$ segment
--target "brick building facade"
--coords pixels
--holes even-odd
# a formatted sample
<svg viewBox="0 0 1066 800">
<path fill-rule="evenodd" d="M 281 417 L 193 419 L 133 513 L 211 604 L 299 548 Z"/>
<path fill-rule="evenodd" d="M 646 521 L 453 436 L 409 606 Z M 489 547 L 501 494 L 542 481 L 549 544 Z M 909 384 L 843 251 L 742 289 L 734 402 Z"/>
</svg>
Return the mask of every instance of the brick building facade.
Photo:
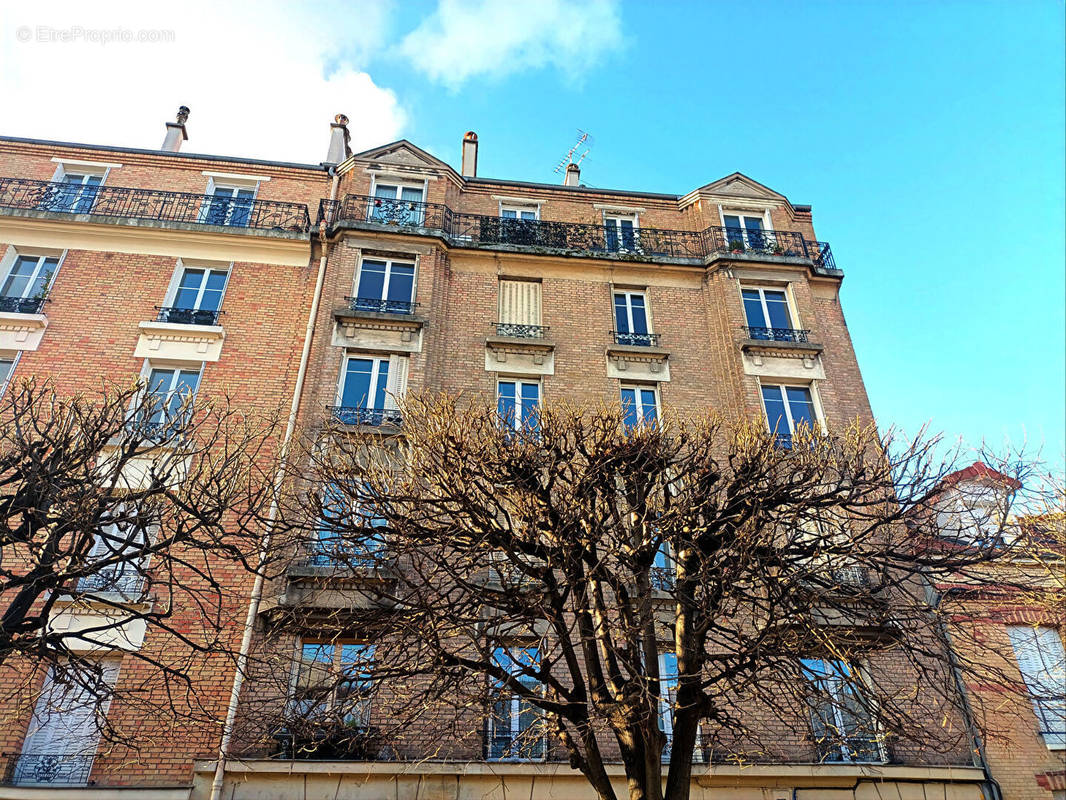
<svg viewBox="0 0 1066 800">
<path fill-rule="evenodd" d="M 718 412 L 731 419 L 770 416 L 782 436 L 803 419 L 832 428 L 873 418 L 840 304 L 841 271 L 813 229 L 811 210 L 737 172 L 680 196 L 587 188 L 573 167 L 561 186 L 477 177 L 477 137 L 466 134 L 460 171 L 404 140 L 355 155 L 347 151 L 346 119 L 338 117 L 324 164 L 304 165 L 178 153 L 184 123 L 170 123 L 166 150 L 152 151 L 0 138 L 0 273 L 33 269 L 45 292 L 5 288 L 0 304 L 0 364 L 10 380 L 49 374 L 62 391 L 97 390 L 102 376 L 132 381 L 154 369 L 194 371 L 201 394 L 228 393 L 250 409 L 299 409 L 299 428 L 315 428 L 331 415 L 345 424 L 396 425 L 394 396 L 416 390 L 466 392 L 496 403 L 625 403 L 637 414 Z M 467 761 L 294 761 L 266 752 L 225 762 L 223 797 L 418 797 L 591 796 L 582 777 L 559 764 L 536 761 L 495 762 L 479 747 Z M 798 742 L 782 763 L 754 766 L 702 765 L 694 770 L 694 798 L 980 797 L 983 774 L 966 748 L 932 759 L 908 750 L 887 764 L 841 759 L 820 763 L 808 743 Z M 62 796 L 208 798 L 217 763 L 220 728 L 168 727 L 166 720 L 127 720 L 168 740 L 136 752 L 100 752 L 82 779 L 94 788 L 64 787 Z M 2 750 L 11 756 L 2 797 L 58 797 L 59 788 L 15 778 L 14 767 L 27 752 L 26 727 L 34 697 L 2 710 Z M 207 659 L 197 676 L 201 692 L 225 719 L 235 674 L 229 661 Z M 264 593 L 259 615 L 316 595 L 313 563 Z M 300 636 L 275 641 L 298 669 Z M 243 697 L 258 692 L 254 673 L 242 686 Z M 155 647 L 150 630 L 140 647 Z"/>
</svg>

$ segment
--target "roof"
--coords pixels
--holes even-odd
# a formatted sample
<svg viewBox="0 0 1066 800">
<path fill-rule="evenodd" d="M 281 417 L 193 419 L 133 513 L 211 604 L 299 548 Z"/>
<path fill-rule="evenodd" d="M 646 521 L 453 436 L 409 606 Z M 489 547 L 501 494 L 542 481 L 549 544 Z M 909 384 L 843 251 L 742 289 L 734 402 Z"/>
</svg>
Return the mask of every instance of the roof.
<svg viewBox="0 0 1066 800">
<path fill-rule="evenodd" d="M 945 488 L 961 483 L 975 480 L 984 479 L 999 483 L 1004 483 L 1016 490 L 1022 488 L 1022 483 L 1016 479 L 998 471 L 978 460 L 969 466 L 951 473 L 944 477 L 941 482 L 941 486 Z"/>
</svg>

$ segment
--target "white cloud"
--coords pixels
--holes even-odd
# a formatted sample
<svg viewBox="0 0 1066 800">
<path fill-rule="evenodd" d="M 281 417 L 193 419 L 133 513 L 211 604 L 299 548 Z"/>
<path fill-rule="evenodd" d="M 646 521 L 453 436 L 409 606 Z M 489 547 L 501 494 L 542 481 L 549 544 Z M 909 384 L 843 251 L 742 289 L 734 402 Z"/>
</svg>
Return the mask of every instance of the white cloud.
<svg viewBox="0 0 1066 800">
<path fill-rule="evenodd" d="M 399 51 L 429 77 L 453 89 L 475 76 L 499 77 L 526 69 L 553 66 L 576 77 L 593 65 L 606 53 L 622 45 L 621 23 L 616 0 L 586 0 L 576 3 L 559 0 L 535 0 L 529 3 L 510 0 L 440 0 L 437 10 L 404 38 Z"/>
<path fill-rule="evenodd" d="M 353 149 L 363 149 L 400 137 L 407 118 L 393 91 L 376 85 L 370 75 L 359 68 L 383 39 L 390 11 L 389 4 L 372 0 L 338 10 L 338 6 L 290 5 L 272 1 L 228 4 L 214 0 L 184 0 L 178 3 L 29 3 L 7 6 L 0 41 L 0 132 L 9 135 L 157 149 L 179 104 L 191 107 L 185 151 L 317 163 L 327 155 L 330 122 L 338 111 L 349 114 Z M 135 41 L 103 41 L 131 36 Z M 136 41 L 142 34 L 156 41 Z M 58 41 L 65 34 L 75 41 Z"/>
</svg>

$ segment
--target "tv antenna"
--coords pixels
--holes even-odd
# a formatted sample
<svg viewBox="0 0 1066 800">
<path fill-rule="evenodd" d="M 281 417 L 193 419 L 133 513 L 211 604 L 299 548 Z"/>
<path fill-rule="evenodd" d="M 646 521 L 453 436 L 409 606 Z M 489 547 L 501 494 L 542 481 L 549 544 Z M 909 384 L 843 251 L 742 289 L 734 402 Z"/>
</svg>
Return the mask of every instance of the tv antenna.
<svg viewBox="0 0 1066 800">
<path fill-rule="evenodd" d="M 564 172 L 566 168 L 569 164 L 579 165 L 589 153 L 593 140 L 590 134 L 580 129 L 577 129 L 578 137 L 574 145 L 570 147 L 567 153 L 560 161 L 554 169 L 554 173 Z M 584 152 L 579 152 L 583 148 Z"/>
</svg>

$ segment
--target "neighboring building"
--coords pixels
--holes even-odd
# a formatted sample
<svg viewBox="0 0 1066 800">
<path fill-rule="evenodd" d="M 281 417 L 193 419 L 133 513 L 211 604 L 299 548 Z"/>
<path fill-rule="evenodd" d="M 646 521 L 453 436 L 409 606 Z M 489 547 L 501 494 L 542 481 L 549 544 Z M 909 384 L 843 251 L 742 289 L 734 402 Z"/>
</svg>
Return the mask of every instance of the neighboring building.
<svg viewBox="0 0 1066 800">
<path fill-rule="evenodd" d="M 984 585 L 979 593 L 966 590 L 965 583 L 937 585 L 936 590 L 958 624 L 954 642 L 962 657 L 975 636 L 1005 659 L 1004 669 L 1013 686 L 993 679 L 968 681 L 967 693 L 981 729 L 980 738 L 989 772 L 1007 800 L 1066 800 L 1066 596 L 1066 558 L 1063 514 L 1014 518 L 1010 513 L 1013 494 L 1022 488 L 1017 481 L 977 462 L 945 477 L 939 489 L 937 531 L 954 546 L 1004 546 L 1013 554 L 1009 559 L 986 566 L 1001 580 L 998 589 Z"/>
<path fill-rule="evenodd" d="M 653 419 L 666 406 L 683 415 L 714 410 L 728 418 L 763 417 L 784 441 L 801 421 L 831 428 L 873 419 L 838 297 L 843 274 L 813 230 L 811 210 L 738 172 L 679 195 L 587 188 L 572 164 L 562 186 L 477 177 L 477 136 L 464 136 L 460 172 L 405 140 L 354 155 L 347 151 L 347 118 L 336 119 L 326 163 L 302 165 L 179 153 L 185 120 L 170 124 L 163 152 L 0 138 L 0 366 L 10 378 L 50 374 L 62 391 L 97 388 L 101 374 L 117 379 L 153 376 L 194 391 L 228 391 L 251 408 L 287 407 L 297 394 L 301 424 L 313 428 L 331 417 L 344 424 L 395 427 L 401 423 L 394 398 L 421 389 L 480 394 L 518 422 L 536 405 L 563 398 L 576 403 L 619 402 L 636 418 Z M 273 751 L 235 753 L 225 766 L 224 797 L 492 797 L 516 796 L 591 797 L 583 777 L 545 759 L 544 749 L 509 750 L 524 713 L 516 700 L 472 733 L 464 761 L 387 760 L 376 750 L 360 761 L 289 759 L 281 740 Z M 32 769 L 42 756 L 71 755 L 64 783 L 94 784 L 83 796 L 104 797 L 106 787 L 124 787 L 121 797 L 208 797 L 219 746 L 218 728 L 168 727 L 166 720 L 130 719 L 117 702 L 109 711 L 117 725 L 167 737 L 169 743 L 137 752 L 97 751 L 94 735 L 70 716 L 27 733 L 35 697 L 0 709 L 12 723 L 0 735 L 10 762 L 0 797 L 52 797 L 56 779 Z M 711 763 L 694 768 L 694 798 L 756 798 L 979 797 L 983 775 L 966 748 L 933 756 L 914 748 L 893 754 L 874 744 L 821 752 L 810 738 L 784 741 L 782 763 L 743 767 Z M 367 657 L 369 642 L 324 643 L 314 637 L 315 604 L 328 614 L 337 595 L 321 589 L 329 548 L 304 554 L 282 585 L 271 587 L 260 610 L 265 623 L 278 607 L 307 606 L 302 630 L 260 629 L 286 657 L 285 673 L 295 708 L 319 674 L 342 671 Z M 205 659 L 197 691 L 224 719 L 234 674 L 228 661 Z M 805 674 L 829 687 L 842 663 L 808 659 Z M 376 711 L 371 697 L 352 724 L 372 725 Z M 116 651 L 111 674 L 118 685 L 129 678 Z M 252 674 L 240 696 L 253 698 L 261 690 Z M 309 345 L 306 383 L 297 385 L 305 345 Z M 352 668 L 349 690 L 360 691 L 360 673 Z M 151 632 L 136 646 L 153 648 Z"/>
</svg>

